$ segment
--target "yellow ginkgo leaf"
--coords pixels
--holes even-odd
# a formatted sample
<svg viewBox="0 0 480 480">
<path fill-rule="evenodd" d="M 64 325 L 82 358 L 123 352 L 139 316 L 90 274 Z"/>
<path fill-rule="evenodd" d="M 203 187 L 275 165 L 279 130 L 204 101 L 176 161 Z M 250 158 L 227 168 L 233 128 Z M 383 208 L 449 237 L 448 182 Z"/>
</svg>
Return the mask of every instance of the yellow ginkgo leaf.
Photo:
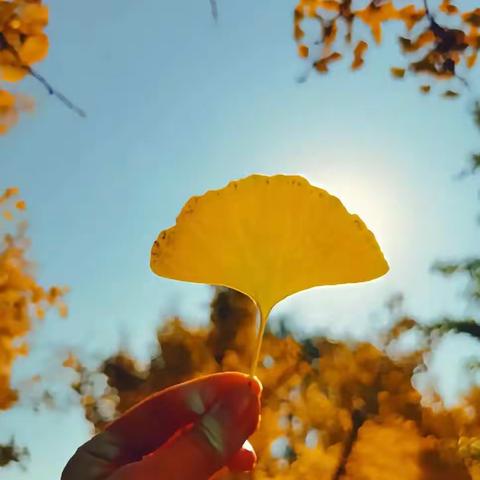
<svg viewBox="0 0 480 480">
<path fill-rule="evenodd" d="M 48 7 L 37 3 L 27 3 L 20 11 L 19 25 L 17 26 L 26 34 L 37 34 L 41 33 L 48 23 L 49 15 Z"/>
<path fill-rule="evenodd" d="M 38 62 L 44 59 L 47 55 L 49 46 L 48 37 L 43 34 L 36 34 L 28 37 L 25 41 L 21 47 L 19 51 L 19 55 L 21 59 L 25 64 L 30 65 L 34 63 Z"/>
<path fill-rule="evenodd" d="M 232 182 L 222 189 L 210 191 L 199 197 L 191 197 L 177 218 L 176 225 L 160 233 L 152 248 L 151 257 L 151 268 L 157 275 L 178 280 L 226 286 L 247 294 L 257 305 L 264 323 L 274 305 L 290 295 L 315 286 L 362 282 L 376 278 L 388 272 L 388 265 L 373 235 L 358 216 L 350 214 L 338 199 L 322 189 L 312 186 L 303 177 L 278 175 L 272 177 L 253 175 L 244 179 Z"/>
<path fill-rule="evenodd" d="M 0 109 L 9 109 L 15 106 L 15 99 L 14 95 L 9 92 L 5 90 L 0 90 Z"/>
<path fill-rule="evenodd" d="M 0 65 L 0 79 L 6 82 L 10 82 L 14 83 L 19 81 L 23 79 L 27 75 L 28 71 L 24 68 L 11 65 Z"/>
</svg>

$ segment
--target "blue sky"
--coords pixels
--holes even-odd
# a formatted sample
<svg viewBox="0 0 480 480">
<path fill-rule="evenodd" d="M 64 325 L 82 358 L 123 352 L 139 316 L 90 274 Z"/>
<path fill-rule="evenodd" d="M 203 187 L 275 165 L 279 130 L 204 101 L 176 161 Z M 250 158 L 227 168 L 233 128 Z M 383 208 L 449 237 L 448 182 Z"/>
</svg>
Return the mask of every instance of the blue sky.
<svg viewBox="0 0 480 480">
<path fill-rule="evenodd" d="M 405 309 L 425 320 L 446 312 L 463 314 L 468 307 L 462 297 L 463 282 L 451 283 L 430 274 L 430 266 L 437 258 L 453 258 L 477 252 L 479 232 L 474 220 L 478 207 L 475 182 L 454 180 L 468 154 L 480 148 L 480 138 L 469 117 L 470 93 L 453 102 L 418 94 L 416 79 L 400 82 L 389 79 L 388 66 L 401 63 L 390 31 L 384 46 L 368 53 L 366 69 L 353 74 L 341 63 L 326 77 L 313 76 L 303 85 L 296 81 L 305 68 L 297 58 L 291 34 L 293 1 L 275 0 L 233 2 L 219 1 L 220 21 L 216 26 L 211 18 L 208 1 L 118 0 L 71 2 L 51 1 L 50 55 L 38 70 L 89 113 L 87 119 L 79 119 L 29 79 L 18 88 L 36 96 L 36 112 L 0 141 L 0 188 L 16 184 L 27 201 L 33 253 L 42 283 L 70 285 L 68 321 L 50 316 L 32 337 L 33 356 L 17 363 L 14 377 L 19 385 L 33 373 L 54 371 L 59 358 L 70 346 L 88 361 L 110 353 L 122 342 L 145 359 L 151 346 L 153 330 L 164 315 L 179 313 L 192 322 L 206 321 L 210 288 L 156 278 L 148 268 L 150 246 L 160 230 L 172 224 L 181 206 L 191 196 L 252 173 L 298 173 L 341 198 L 348 208 L 361 216 L 376 234 L 392 267 L 386 278 L 363 285 L 316 289 L 296 295 L 279 306 L 275 315 L 290 315 L 299 331 L 323 330 L 332 334 L 361 336 L 385 323 L 387 317 L 382 307 L 389 295 L 402 290 L 406 297 Z M 49 480 L 58 478 L 63 465 L 78 445 L 88 437 L 88 427 L 82 420 L 80 408 L 33 414 L 26 397 L 16 410 L 0 415 L 0 441 L 15 431 L 19 443 L 29 445 L 32 455 L 28 473 L 15 468 L 0 470 L 0 478 Z M 59 385 L 65 374 L 58 373 L 51 384 Z M 445 347 L 449 356 L 458 349 Z"/>
</svg>

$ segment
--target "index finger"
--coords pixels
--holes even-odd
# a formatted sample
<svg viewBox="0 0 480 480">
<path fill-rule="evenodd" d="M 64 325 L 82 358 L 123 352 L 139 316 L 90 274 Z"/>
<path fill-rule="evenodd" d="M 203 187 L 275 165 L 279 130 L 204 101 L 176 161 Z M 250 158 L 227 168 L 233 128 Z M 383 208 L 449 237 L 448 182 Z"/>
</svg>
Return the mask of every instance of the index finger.
<svg viewBox="0 0 480 480">
<path fill-rule="evenodd" d="M 246 381 L 219 398 L 213 407 L 205 412 L 198 421 L 178 431 L 165 443 L 153 452 L 144 456 L 142 460 L 130 463 L 118 469 L 108 479 L 113 480 L 207 480 L 216 472 L 226 465 L 232 465 L 233 457 L 238 454 L 247 438 L 254 432 L 258 425 L 260 409 L 260 401 L 258 397 L 258 389 L 250 388 Z M 254 467 L 252 463 L 247 468 Z"/>
</svg>

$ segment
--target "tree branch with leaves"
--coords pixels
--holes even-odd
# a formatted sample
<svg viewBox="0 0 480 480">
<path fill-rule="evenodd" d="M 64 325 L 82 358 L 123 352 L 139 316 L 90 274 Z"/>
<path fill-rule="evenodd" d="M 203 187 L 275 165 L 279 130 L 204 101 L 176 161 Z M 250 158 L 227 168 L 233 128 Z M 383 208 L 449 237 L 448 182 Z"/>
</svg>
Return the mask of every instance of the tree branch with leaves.
<svg viewBox="0 0 480 480">
<path fill-rule="evenodd" d="M 9 92 L 8 88 L 1 84 L 16 83 L 28 75 L 40 83 L 50 95 L 54 96 L 68 108 L 80 116 L 85 118 L 85 112 L 49 83 L 47 79 L 36 70 L 33 65 L 42 61 L 48 55 L 49 43 L 45 30 L 48 24 L 49 14 L 47 6 L 43 4 L 41 0 L 12 0 L 0 2 L 0 135 L 5 133 L 18 122 L 19 113 L 32 110 L 33 101 L 27 101 L 26 97 Z"/>
<path fill-rule="evenodd" d="M 298 46 L 298 54 L 307 61 L 313 70 L 323 74 L 329 72 L 333 63 L 339 61 L 350 51 L 352 56 L 350 65 L 352 70 L 358 70 L 363 66 L 371 41 L 362 34 L 361 24 L 368 27 L 375 45 L 381 44 L 383 37 L 382 33 L 385 25 L 395 22 L 402 22 L 406 31 L 397 37 L 401 52 L 408 58 L 405 66 L 392 66 L 390 70 L 393 77 L 399 79 L 405 77 L 407 73 L 436 80 L 447 80 L 458 79 L 460 88 L 468 88 L 467 73 L 475 66 L 480 46 L 480 7 L 470 10 L 458 8 L 451 0 L 442 0 L 437 12 L 433 12 L 426 0 L 419 1 L 400 7 L 392 0 L 372 0 L 365 6 L 354 0 L 300 0 L 295 9 L 294 16 L 294 37 Z M 320 34 L 312 39 L 307 38 L 305 27 L 307 21 L 317 22 Z M 431 82 L 421 84 L 420 89 L 424 94 L 431 90 Z M 449 88 L 442 93 L 447 97 L 455 97 L 459 93 Z"/>
</svg>

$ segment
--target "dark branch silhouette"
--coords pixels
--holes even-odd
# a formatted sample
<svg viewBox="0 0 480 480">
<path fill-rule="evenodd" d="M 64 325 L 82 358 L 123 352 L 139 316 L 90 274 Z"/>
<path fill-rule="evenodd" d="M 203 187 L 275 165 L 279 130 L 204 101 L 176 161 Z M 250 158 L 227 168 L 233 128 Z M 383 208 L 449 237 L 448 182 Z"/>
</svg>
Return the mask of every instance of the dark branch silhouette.
<svg viewBox="0 0 480 480">
<path fill-rule="evenodd" d="M 73 111 L 81 117 L 84 118 L 87 116 L 85 111 L 76 105 L 63 94 L 57 90 L 53 88 L 47 80 L 40 74 L 31 68 L 32 67 L 25 67 L 30 75 L 43 85 L 49 94 L 54 96 L 68 108 Z"/>
<path fill-rule="evenodd" d="M 351 413 L 352 424 L 352 428 L 347 439 L 345 443 L 339 463 L 337 468 L 331 480 L 340 480 L 345 473 L 347 464 L 355 443 L 358 437 L 359 430 L 365 421 L 367 416 L 361 411 L 356 409 Z"/>
<path fill-rule="evenodd" d="M 210 0 L 211 13 L 214 20 L 217 21 L 218 21 L 218 6 L 216 0 Z"/>
</svg>

